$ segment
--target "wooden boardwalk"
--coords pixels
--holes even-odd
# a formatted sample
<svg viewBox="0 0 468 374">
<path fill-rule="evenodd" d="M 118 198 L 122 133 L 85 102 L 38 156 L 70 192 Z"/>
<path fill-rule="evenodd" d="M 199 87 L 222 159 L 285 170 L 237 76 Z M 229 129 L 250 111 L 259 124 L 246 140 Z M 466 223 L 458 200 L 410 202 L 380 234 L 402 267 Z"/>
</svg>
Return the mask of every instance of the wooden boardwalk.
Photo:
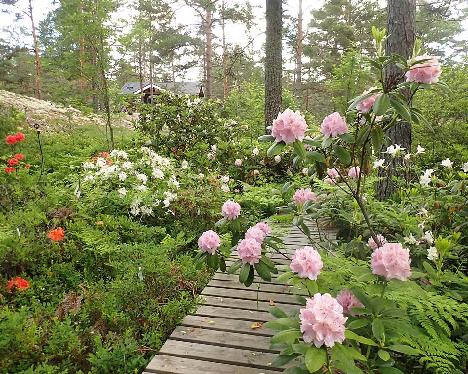
<svg viewBox="0 0 468 374">
<path fill-rule="evenodd" d="M 281 372 L 285 369 L 273 367 L 272 363 L 280 352 L 270 347 L 270 338 L 273 333 L 261 324 L 272 319 L 268 309 L 276 305 L 287 312 L 300 309 L 300 305 L 288 286 L 280 283 L 273 278 L 271 282 L 266 282 L 257 277 L 252 285 L 248 288 L 239 283 L 238 276 L 217 272 L 201 294 L 204 300 L 195 313 L 185 317 L 147 367 L 143 374 L 272 374 Z M 294 226 L 284 239 L 285 247 L 282 252 L 289 256 L 298 248 L 307 244 L 309 240 Z M 279 264 L 289 264 L 290 261 L 280 254 L 272 254 L 272 260 Z M 316 226 L 310 228 L 312 237 L 318 238 L 318 231 Z M 327 231 L 327 237 L 335 237 L 331 231 Z M 236 260 L 235 254 L 228 265 Z"/>
</svg>

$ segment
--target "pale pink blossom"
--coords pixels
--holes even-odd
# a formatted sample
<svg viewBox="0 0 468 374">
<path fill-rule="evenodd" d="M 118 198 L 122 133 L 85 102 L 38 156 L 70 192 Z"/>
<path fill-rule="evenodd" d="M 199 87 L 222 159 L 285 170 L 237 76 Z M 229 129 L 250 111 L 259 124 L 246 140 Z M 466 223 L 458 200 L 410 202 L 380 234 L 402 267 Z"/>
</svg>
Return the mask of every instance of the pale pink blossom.
<svg viewBox="0 0 468 374">
<path fill-rule="evenodd" d="M 262 229 L 258 228 L 260 227 L 252 226 L 247 230 L 245 235 L 245 239 L 253 239 L 260 243 L 262 243 L 266 235 L 265 234 Z"/>
<path fill-rule="evenodd" d="M 337 295 L 336 299 L 338 302 L 343 308 L 343 314 L 354 315 L 356 314 L 352 312 L 352 308 L 361 308 L 365 306 L 354 296 L 354 295 L 350 290 L 346 289 L 344 289 Z"/>
<path fill-rule="evenodd" d="M 339 177 L 339 173 L 337 169 L 335 168 L 328 168 L 327 171 L 328 178 L 329 177 L 333 179 L 337 179 Z"/>
<path fill-rule="evenodd" d="M 357 179 L 359 177 L 360 173 L 360 167 L 358 166 L 353 166 L 355 167 L 351 167 L 348 172 L 348 177 L 355 179 Z"/>
<path fill-rule="evenodd" d="M 245 263 L 254 264 L 259 262 L 261 257 L 262 253 L 261 243 L 260 243 L 254 239 L 244 239 L 238 242 L 237 248 L 237 252 L 240 259 Z"/>
<path fill-rule="evenodd" d="M 273 122 L 271 133 L 275 138 L 277 142 L 283 141 L 287 144 L 293 143 L 296 140 L 302 140 L 307 129 L 307 125 L 305 120 L 303 116 L 297 111 L 295 112 L 287 108 L 284 112 L 278 114 L 277 118 Z"/>
<path fill-rule="evenodd" d="M 348 132 L 348 127 L 345 120 L 337 111 L 325 117 L 321 125 L 321 131 L 324 136 L 329 137 L 335 137 L 344 134 Z"/>
<path fill-rule="evenodd" d="M 306 245 L 303 249 L 297 249 L 294 254 L 290 266 L 291 270 L 297 274 L 301 278 L 308 278 L 315 281 L 320 273 L 320 271 L 323 267 L 323 263 L 320 255 L 314 248 Z"/>
<path fill-rule="evenodd" d="M 305 309 L 300 309 L 301 332 L 303 333 L 303 340 L 307 343 L 313 343 L 318 348 L 325 344 L 328 347 L 333 347 L 335 343 L 342 343 L 345 339 L 345 323 L 347 319 L 343 314 L 343 308 L 336 299 L 327 294 L 316 293 L 313 298 L 307 300 Z"/>
<path fill-rule="evenodd" d="M 414 64 L 410 69 L 405 75 L 407 82 L 412 82 L 423 83 L 428 84 L 437 83 L 441 74 L 441 68 L 438 59 L 438 57 L 434 56 L 419 56 L 416 58 L 416 62 L 421 61 L 421 62 Z"/>
<path fill-rule="evenodd" d="M 301 205 L 308 201 L 318 201 L 318 199 L 317 195 L 313 192 L 312 192 L 310 188 L 305 188 L 307 189 L 300 189 L 296 190 L 293 196 L 293 199 L 296 205 Z"/>
<path fill-rule="evenodd" d="M 269 235 L 272 231 L 269 225 L 265 222 L 259 222 L 253 227 L 257 227 L 264 232 L 265 236 Z"/>
<path fill-rule="evenodd" d="M 223 217 L 229 220 L 233 220 L 237 218 L 239 216 L 241 209 L 241 207 L 238 203 L 234 201 L 229 200 L 224 203 L 222 207 L 222 211 Z"/>
<path fill-rule="evenodd" d="M 336 184 L 336 180 L 332 178 L 328 177 L 325 177 L 323 181 L 328 184 L 330 185 L 334 185 Z"/>
<path fill-rule="evenodd" d="M 380 247 L 387 242 L 386 238 L 382 235 L 380 234 L 375 235 L 380 243 L 380 245 L 377 244 L 374 240 L 372 236 L 368 239 L 368 246 L 373 250 L 375 250 Z"/>
<path fill-rule="evenodd" d="M 208 253 L 213 254 L 214 254 L 219 247 L 221 243 L 221 242 L 220 238 L 218 234 L 212 230 L 209 230 L 202 233 L 198 240 L 198 245 L 201 250 Z"/>
<path fill-rule="evenodd" d="M 234 163 L 236 167 L 237 166 L 238 167 L 242 166 L 242 161 L 243 163 L 242 159 L 236 159 Z"/>
<path fill-rule="evenodd" d="M 381 94 L 374 94 L 361 101 L 356 105 L 356 109 L 361 112 L 364 113 L 368 113 L 372 108 L 375 102 L 380 95 Z"/>
<path fill-rule="evenodd" d="M 408 248 L 403 248 L 400 243 L 385 243 L 382 247 L 378 248 L 372 253 L 371 260 L 371 265 L 373 274 L 379 275 L 384 277 L 388 280 L 393 279 L 398 279 L 404 281 L 408 279 L 411 275 L 411 270 L 410 265 L 411 261 Z"/>
</svg>

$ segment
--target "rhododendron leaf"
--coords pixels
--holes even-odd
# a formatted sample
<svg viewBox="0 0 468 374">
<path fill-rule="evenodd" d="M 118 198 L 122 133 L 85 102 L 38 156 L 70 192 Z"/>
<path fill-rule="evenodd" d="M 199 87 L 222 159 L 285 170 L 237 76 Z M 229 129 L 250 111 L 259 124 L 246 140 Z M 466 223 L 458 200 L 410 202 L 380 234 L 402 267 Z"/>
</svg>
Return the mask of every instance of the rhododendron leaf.
<svg viewBox="0 0 468 374">
<path fill-rule="evenodd" d="M 248 278 L 250 272 L 251 266 L 249 263 L 244 263 L 239 274 L 239 279 L 240 283 L 245 284 Z"/>
<path fill-rule="evenodd" d="M 382 128 L 383 127 L 377 125 L 377 126 L 373 127 L 371 131 L 371 137 L 372 145 L 374 150 L 374 154 L 379 154 L 383 143 L 385 134 Z"/>
<path fill-rule="evenodd" d="M 347 143 L 352 144 L 356 143 L 355 142 L 355 140 L 354 136 L 349 133 L 347 133 L 339 135 L 339 139 L 340 138 Z"/>
<path fill-rule="evenodd" d="M 270 142 L 275 140 L 275 137 L 272 135 L 263 135 L 259 137 L 258 136 L 258 140 L 264 142 L 268 142 L 266 141 Z"/>
<path fill-rule="evenodd" d="M 364 125 L 366 126 L 361 127 L 358 132 L 356 136 L 356 144 L 360 145 L 364 143 L 364 142 L 367 138 L 368 137 L 371 130 L 370 126 L 368 125 Z"/>
<path fill-rule="evenodd" d="M 381 349 L 379 350 L 378 351 L 378 356 L 384 361 L 388 361 L 390 358 L 390 354 L 386 351 Z"/>
<path fill-rule="evenodd" d="M 293 351 L 302 355 L 305 355 L 306 351 L 309 349 L 310 345 L 305 343 L 298 343 L 292 345 Z"/>
<path fill-rule="evenodd" d="M 359 300 L 365 306 L 369 309 L 372 309 L 372 306 L 370 300 L 366 294 L 359 288 L 355 287 L 352 287 L 351 290 L 353 293 Z"/>
<path fill-rule="evenodd" d="M 351 156 L 349 152 L 343 147 L 339 145 L 335 145 L 334 148 L 334 152 L 340 161 L 344 166 L 348 166 L 351 162 Z"/>
<path fill-rule="evenodd" d="M 264 263 L 269 269 L 269 270 L 273 272 L 273 271 L 277 271 L 277 270 L 274 263 L 267 257 L 263 255 L 260 261 Z"/>
<path fill-rule="evenodd" d="M 411 114 L 406 104 L 404 104 L 399 100 L 393 97 L 390 97 L 390 101 L 391 105 L 395 110 L 395 112 L 399 114 L 403 119 L 410 123 L 412 122 Z"/>
<path fill-rule="evenodd" d="M 283 273 L 277 277 L 278 282 L 285 282 L 292 278 L 294 275 L 294 273 L 289 271 Z"/>
<path fill-rule="evenodd" d="M 226 264 L 225 260 L 223 256 L 220 256 L 219 259 L 219 267 L 222 272 L 226 272 Z"/>
<path fill-rule="evenodd" d="M 296 357 L 295 355 L 280 355 L 273 361 L 272 366 L 275 367 L 281 367 L 288 363 Z"/>
<path fill-rule="evenodd" d="M 361 336 L 347 329 L 345 332 L 345 337 L 348 339 L 353 340 L 366 345 L 374 346 L 378 346 L 378 344 L 372 340 L 368 338 Z"/>
<path fill-rule="evenodd" d="M 357 319 L 350 322 L 347 327 L 348 328 L 351 330 L 353 330 L 361 328 L 366 326 L 369 325 L 370 321 L 366 319 Z M 358 308 L 354 308 L 352 309 L 356 309 Z"/>
<path fill-rule="evenodd" d="M 281 309 L 277 307 L 271 307 L 269 311 L 274 317 L 279 318 L 286 318 L 287 316 L 287 314 Z"/>
<path fill-rule="evenodd" d="M 267 281 L 271 281 L 271 274 L 268 267 L 264 262 L 260 261 L 254 265 L 255 269 L 257 273 L 263 280 Z"/>
<path fill-rule="evenodd" d="M 306 137 L 306 138 L 303 139 L 303 143 L 306 144 L 316 147 L 320 147 L 321 145 L 321 141 L 319 139 L 321 138 L 311 139 Z"/>
<path fill-rule="evenodd" d="M 327 353 L 325 349 L 318 348 L 311 346 L 306 352 L 304 358 L 305 364 L 309 372 L 313 373 L 321 369 L 326 362 L 327 358 Z"/>
<path fill-rule="evenodd" d="M 284 370 L 284 374 L 308 374 L 310 373 L 306 370 L 299 367 L 291 367 L 293 368 L 288 368 L 285 372 Z"/>
<path fill-rule="evenodd" d="M 287 330 L 281 331 L 272 337 L 271 340 L 272 344 L 290 344 L 288 345 L 295 343 L 297 340 L 301 335 L 300 331 L 296 329 L 289 329 L 291 330 Z"/>
<path fill-rule="evenodd" d="M 338 358 L 339 358 L 351 361 L 357 360 L 362 361 L 367 361 L 367 358 L 364 356 L 355 348 L 354 347 L 341 344 L 336 344 L 333 348 L 333 354 Z"/>
<path fill-rule="evenodd" d="M 283 317 L 275 320 L 269 321 L 268 322 L 264 324 L 264 326 L 272 330 L 278 331 L 294 329 L 298 328 L 298 322 L 290 318 Z"/>
<path fill-rule="evenodd" d="M 386 112 L 390 105 L 390 100 L 388 94 L 384 93 L 380 95 L 379 95 L 373 105 L 373 110 L 376 115 L 382 115 Z"/>
<path fill-rule="evenodd" d="M 293 167 L 298 167 L 303 160 L 303 158 L 302 158 L 298 155 L 296 155 L 293 159 Z"/>
<path fill-rule="evenodd" d="M 377 318 L 372 321 L 372 331 L 375 338 L 380 341 L 385 341 L 385 328 L 382 320 Z"/>
<path fill-rule="evenodd" d="M 380 366 L 382 367 L 378 367 L 380 373 L 385 374 L 403 374 L 405 373 L 396 368 L 392 367 L 384 367 Z"/>
<path fill-rule="evenodd" d="M 207 265 L 212 269 L 217 270 L 218 268 L 218 255 L 216 254 L 212 254 L 214 255 L 209 255 L 207 258 Z"/>
<path fill-rule="evenodd" d="M 293 146 L 294 150 L 299 157 L 303 159 L 306 157 L 306 152 L 303 143 L 299 140 L 295 140 L 293 144 Z"/>
<path fill-rule="evenodd" d="M 321 145 L 322 149 L 325 149 L 329 147 L 333 142 L 333 138 L 327 138 L 329 137 L 325 138 L 324 138 Z"/>
<path fill-rule="evenodd" d="M 347 111 L 350 111 L 354 109 L 358 103 L 372 96 L 377 90 L 378 89 L 376 89 L 361 95 L 355 98 L 351 101 Z"/>
<path fill-rule="evenodd" d="M 419 355 L 420 353 L 420 351 L 407 345 L 390 345 L 392 346 L 388 346 L 387 348 L 396 352 L 397 352 L 409 355 Z"/>
<path fill-rule="evenodd" d="M 241 260 L 237 260 L 235 263 L 230 266 L 228 270 L 228 274 L 233 274 L 239 269 L 240 269 L 243 264 Z"/>
<path fill-rule="evenodd" d="M 286 144 L 283 142 L 276 142 L 272 144 L 267 151 L 267 155 L 268 157 L 272 157 L 281 153 L 284 148 L 285 148 Z"/>
<path fill-rule="evenodd" d="M 363 374 L 362 370 L 356 366 L 353 360 L 346 359 L 336 360 L 335 366 L 342 371 L 347 374 Z"/>
<path fill-rule="evenodd" d="M 250 266 L 250 269 L 246 282 L 244 283 L 246 287 L 248 287 L 253 283 L 254 277 L 254 266 Z"/>
<path fill-rule="evenodd" d="M 305 282 L 307 290 L 311 296 L 318 292 L 318 286 L 317 282 L 313 280 L 307 279 Z"/>
<path fill-rule="evenodd" d="M 215 223 L 216 228 L 217 227 L 224 225 L 226 223 L 226 219 L 224 218 L 223 218 L 219 220 Z"/>
<path fill-rule="evenodd" d="M 315 151 L 309 151 L 311 152 L 307 152 L 307 159 L 310 160 L 318 162 L 323 162 L 325 161 L 325 157 L 322 153 Z"/>
</svg>

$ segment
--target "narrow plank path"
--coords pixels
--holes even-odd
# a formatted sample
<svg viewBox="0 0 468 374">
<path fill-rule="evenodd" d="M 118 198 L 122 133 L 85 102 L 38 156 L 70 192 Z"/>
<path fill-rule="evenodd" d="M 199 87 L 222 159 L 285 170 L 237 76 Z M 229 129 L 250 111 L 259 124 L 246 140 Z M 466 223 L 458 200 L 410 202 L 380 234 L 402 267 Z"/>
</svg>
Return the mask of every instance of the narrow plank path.
<svg viewBox="0 0 468 374">
<path fill-rule="evenodd" d="M 288 286 L 278 282 L 273 277 L 272 282 L 266 282 L 256 276 L 253 284 L 248 288 L 239 283 L 237 275 L 231 275 L 220 272 L 216 272 L 201 294 L 204 301 L 194 314 L 186 316 L 168 339 L 159 352 L 148 365 L 143 374 L 277 374 L 285 370 L 271 366 L 279 351 L 270 348 L 270 337 L 274 333 L 261 324 L 272 319 L 269 310 L 274 304 L 287 312 L 296 311 L 301 307 L 297 299 Z M 292 227 L 284 239 L 285 247 L 282 252 L 290 257 L 294 250 L 309 243 L 307 237 L 296 227 Z M 278 252 L 270 258 L 279 265 L 287 265 L 290 261 Z M 318 239 L 320 234 L 316 225 L 310 225 L 311 236 Z M 331 239 L 336 235 L 333 231 L 321 229 L 321 235 Z M 228 264 L 237 260 L 234 253 Z"/>
</svg>

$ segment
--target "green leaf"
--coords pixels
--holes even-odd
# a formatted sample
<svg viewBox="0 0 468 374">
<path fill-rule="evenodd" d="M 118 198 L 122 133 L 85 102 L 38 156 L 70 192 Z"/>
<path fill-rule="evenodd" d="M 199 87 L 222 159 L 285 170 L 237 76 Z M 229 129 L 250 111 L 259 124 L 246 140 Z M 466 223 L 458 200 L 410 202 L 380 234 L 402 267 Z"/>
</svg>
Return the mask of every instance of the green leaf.
<svg viewBox="0 0 468 374">
<path fill-rule="evenodd" d="M 377 318 L 372 321 L 372 331 L 375 338 L 380 341 L 385 341 L 385 328 L 382 320 Z"/>
<path fill-rule="evenodd" d="M 343 360 L 337 360 L 335 364 L 336 368 L 340 369 L 342 371 L 347 374 L 363 374 L 362 370 L 356 366 L 353 360 L 345 359 Z"/>
<path fill-rule="evenodd" d="M 380 126 L 376 126 L 372 128 L 371 133 L 371 137 L 372 145 L 374 150 L 374 154 L 379 154 L 383 143 L 385 134 L 383 130 Z"/>
<path fill-rule="evenodd" d="M 360 343 L 372 346 L 378 346 L 378 344 L 374 342 L 374 341 L 370 339 L 359 335 L 349 330 L 346 330 L 345 333 L 345 337 L 348 339 L 356 341 Z"/>
<path fill-rule="evenodd" d="M 395 110 L 396 113 L 398 114 L 405 120 L 409 123 L 411 123 L 412 119 L 411 118 L 411 114 L 406 103 L 404 104 L 399 100 L 393 97 L 390 97 L 390 101 L 391 105 Z"/>
<path fill-rule="evenodd" d="M 356 136 L 356 143 L 359 145 L 363 144 L 364 142 L 367 138 L 368 137 L 371 130 L 369 125 L 364 125 L 366 126 L 361 127 L 358 132 Z"/>
<path fill-rule="evenodd" d="M 279 318 L 286 318 L 288 317 L 286 313 L 284 311 L 277 307 L 271 307 L 269 311 L 274 317 Z"/>
<path fill-rule="evenodd" d="M 319 139 L 311 139 L 306 137 L 306 138 L 303 139 L 303 143 L 316 147 L 320 147 L 321 145 L 321 143 Z"/>
<path fill-rule="evenodd" d="M 281 355 L 281 354 L 273 361 L 272 366 L 275 367 L 281 367 L 285 365 L 295 358 L 297 356 L 293 355 Z"/>
<path fill-rule="evenodd" d="M 296 329 L 292 330 L 287 330 L 281 331 L 272 337 L 271 340 L 272 344 L 293 344 L 301 335 L 300 331 Z"/>
<path fill-rule="evenodd" d="M 244 263 L 240 260 L 238 260 L 230 266 L 228 270 L 228 274 L 233 274 L 239 269 L 240 269 L 243 264 Z"/>
<path fill-rule="evenodd" d="M 266 328 L 277 331 L 288 330 L 295 328 L 297 328 L 297 322 L 294 320 L 290 318 L 280 318 L 273 320 L 266 323 L 264 325 Z"/>
<path fill-rule="evenodd" d="M 250 270 L 246 281 L 244 284 L 247 288 L 248 287 L 253 283 L 254 277 L 254 267 L 252 266 L 250 266 Z"/>
<path fill-rule="evenodd" d="M 277 277 L 277 281 L 281 282 L 282 283 L 287 281 L 293 277 L 294 275 L 295 274 L 289 271 L 283 273 Z"/>
<path fill-rule="evenodd" d="M 324 149 L 328 148 L 332 143 L 333 142 L 333 138 L 327 138 L 329 137 L 325 138 L 324 138 L 322 142 L 321 147 Z"/>
<path fill-rule="evenodd" d="M 267 155 L 268 157 L 272 157 L 281 153 L 284 148 L 285 148 L 286 144 L 283 142 L 276 142 L 272 144 L 267 151 Z"/>
<path fill-rule="evenodd" d="M 405 373 L 396 368 L 392 367 L 379 367 L 379 372 L 383 374 L 403 374 Z"/>
<path fill-rule="evenodd" d="M 225 260 L 223 256 L 219 256 L 219 267 L 222 272 L 226 272 L 226 264 Z"/>
<path fill-rule="evenodd" d="M 292 367 L 285 370 L 283 374 L 308 374 L 310 373 L 306 370 L 299 367 Z"/>
<path fill-rule="evenodd" d="M 307 152 L 307 159 L 318 162 L 323 162 L 325 161 L 325 157 L 322 153 L 315 151 L 309 151 L 311 152 Z"/>
<path fill-rule="evenodd" d="M 393 351 L 401 353 L 408 355 L 418 355 L 421 353 L 418 350 L 411 347 L 407 345 L 390 345 L 392 346 L 388 346 L 387 348 Z"/>
<path fill-rule="evenodd" d="M 390 354 L 386 351 L 381 349 L 379 350 L 378 351 L 378 356 L 384 361 L 388 361 L 390 358 Z"/>
<path fill-rule="evenodd" d="M 271 281 L 271 274 L 268 267 L 264 262 L 260 261 L 254 265 L 255 269 L 256 270 L 258 275 L 264 280 L 267 281 Z"/>
<path fill-rule="evenodd" d="M 239 274 L 239 279 L 240 283 L 244 284 L 246 283 L 250 272 L 251 266 L 249 263 L 244 263 L 241 270 Z"/>
<path fill-rule="evenodd" d="M 390 105 L 390 99 L 388 95 L 389 94 L 384 93 L 379 96 L 376 100 L 373 105 L 373 112 L 377 115 L 382 115 L 386 112 Z"/>
<path fill-rule="evenodd" d="M 275 137 L 272 135 L 263 135 L 259 137 L 258 136 L 258 140 L 264 142 L 268 142 L 266 141 L 270 142 L 275 140 Z"/>
<path fill-rule="evenodd" d="M 211 269 L 216 270 L 218 269 L 218 256 L 215 252 L 215 254 L 209 255 L 207 258 L 207 264 Z"/>
<path fill-rule="evenodd" d="M 366 326 L 369 325 L 370 321 L 366 319 L 357 319 L 355 320 L 350 322 L 347 327 L 348 328 L 352 330 L 358 329 Z"/>
<path fill-rule="evenodd" d="M 305 363 L 306 366 L 310 373 L 313 373 L 319 370 L 326 362 L 327 357 L 327 353 L 325 349 L 317 348 L 312 346 L 306 351 L 304 359 Z"/>
<path fill-rule="evenodd" d="M 351 162 L 351 156 L 349 152 L 343 147 L 339 145 L 336 145 L 332 148 L 334 148 L 334 152 L 340 161 L 344 166 L 348 166 Z"/>
<path fill-rule="evenodd" d="M 306 156 L 306 152 L 304 146 L 302 142 L 298 140 L 296 140 L 293 142 L 293 146 L 294 150 L 298 156 L 302 159 L 304 159 Z"/>
<path fill-rule="evenodd" d="M 339 139 L 340 138 L 345 142 L 350 144 L 354 144 L 355 142 L 355 138 L 350 133 L 347 133 L 339 135 Z"/>
</svg>

